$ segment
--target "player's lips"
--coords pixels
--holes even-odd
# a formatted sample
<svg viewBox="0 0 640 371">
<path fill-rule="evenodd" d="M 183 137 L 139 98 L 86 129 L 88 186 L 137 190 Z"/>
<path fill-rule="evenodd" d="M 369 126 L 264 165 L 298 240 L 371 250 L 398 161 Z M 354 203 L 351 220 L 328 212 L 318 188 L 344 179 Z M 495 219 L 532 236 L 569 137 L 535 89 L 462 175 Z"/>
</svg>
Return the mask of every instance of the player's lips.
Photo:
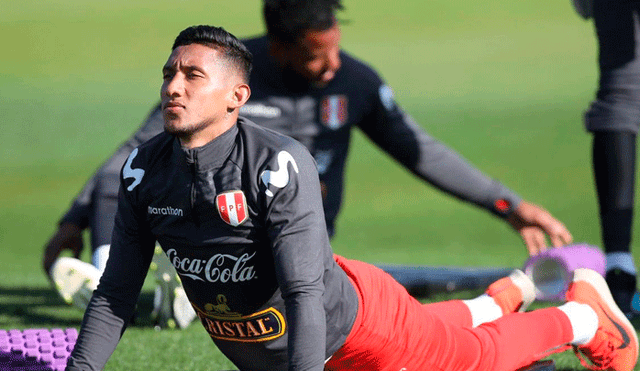
<svg viewBox="0 0 640 371">
<path fill-rule="evenodd" d="M 163 110 L 165 111 L 169 111 L 174 112 L 185 108 L 185 106 L 177 102 L 168 102 L 163 104 Z"/>
</svg>

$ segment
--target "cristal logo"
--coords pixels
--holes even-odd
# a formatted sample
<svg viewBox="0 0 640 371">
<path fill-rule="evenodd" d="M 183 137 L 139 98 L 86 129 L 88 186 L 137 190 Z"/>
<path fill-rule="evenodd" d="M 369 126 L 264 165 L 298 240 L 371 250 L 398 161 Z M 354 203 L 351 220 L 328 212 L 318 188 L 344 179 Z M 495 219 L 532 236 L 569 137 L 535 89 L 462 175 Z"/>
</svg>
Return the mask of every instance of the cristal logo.
<svg viewBox="0 0 640 371">
<path fill-rule="evenodd" d="M 219 282 L 224 283 L 231 282 L 235 283 L 247 281 L 257 278 L 254 266 L 248 265 L 250 260 L 254 257 L 256 253 L 251 254 L 245 253 L 238 257 L 228 254 L 216 254 L 208 259 L 198 259 L 182 258 L 178 257 L 176 249 L 171 249 L 166 252 L 169 259 L 178 272 L 185 276 L 198 281 Z"/>
</svg>

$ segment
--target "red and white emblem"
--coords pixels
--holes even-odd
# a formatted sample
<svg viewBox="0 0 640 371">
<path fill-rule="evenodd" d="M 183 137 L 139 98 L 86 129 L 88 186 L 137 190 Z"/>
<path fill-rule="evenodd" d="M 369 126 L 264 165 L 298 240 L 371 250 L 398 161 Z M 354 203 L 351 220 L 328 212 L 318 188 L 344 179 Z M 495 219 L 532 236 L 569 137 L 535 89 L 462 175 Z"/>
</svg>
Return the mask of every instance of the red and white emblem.
<svg viewBox="0 0 640 371">
<path fill-rule="evenodd" d="M 334 130 L 339 128 L 346 123 L 347 119 L 348 105 L 348 99 L 346 95 L 331 95 L 324 97 L 321 103 L 321 122 L 325 125 Z"/>
<path fill-rule="evenodd" d="M 246 199 L 244 193 L 239 190 L 235 190 L 222 193 L 216 196 L 216 205 L 221 218 L 227 223 L 234 227 L 238 226 L 248 219 L 248 213 L 246 209 Z"/>
</svg>

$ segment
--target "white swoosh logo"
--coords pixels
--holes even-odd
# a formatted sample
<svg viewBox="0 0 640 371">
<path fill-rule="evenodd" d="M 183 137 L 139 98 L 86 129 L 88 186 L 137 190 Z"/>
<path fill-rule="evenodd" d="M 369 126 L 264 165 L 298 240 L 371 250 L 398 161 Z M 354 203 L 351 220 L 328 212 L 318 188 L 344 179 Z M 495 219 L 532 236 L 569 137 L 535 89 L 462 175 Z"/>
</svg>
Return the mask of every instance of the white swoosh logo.
<svg viewBox="0 0 640 371">
<path fill-rule="evenodd" d="M 130 155 L 127 160 L 124 166 L 123 171 L 123 179 L 135 178 L 133 182 L 127 189 L 128 191 L 132 191 L 141 181 L 145 173 L 143 169 L 138 168 L 134 169 L 131 168 L 131 164 L 133 160 L 137 155 L 138 151 L 138 148 L 135 148 Z"/>
<path fill-rule="evenodd" d="M 266 170 L 259 176 L 267 188 L 265 192 L 268 196 L 273 197 L 273 193 L 268 188 L 270 184 L 278 188 L 284 188 L 289 182 L 290 178 L 287 164 L 291 163 L 296 173 L 300 172 L 295 161 L 291 154 L 285 151 L 280 151 L 277 156 L 278 169 L 276 171 Z"/>
</svg>

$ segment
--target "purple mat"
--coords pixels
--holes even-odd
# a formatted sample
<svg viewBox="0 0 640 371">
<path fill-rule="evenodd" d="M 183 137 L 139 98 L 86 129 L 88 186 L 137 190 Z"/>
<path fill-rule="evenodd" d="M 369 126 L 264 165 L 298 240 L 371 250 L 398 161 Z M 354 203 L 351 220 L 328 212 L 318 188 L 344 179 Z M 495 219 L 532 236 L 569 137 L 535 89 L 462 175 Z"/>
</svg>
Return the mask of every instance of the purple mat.
<svg viewBox="0 0 640 371">
<path fill-rule="evenodd" d="M 67 360 L 75 344 L 78 334 L 76 328 L 61 329 L 48 329 L 0 330 L 0 371 L 64 371 Z"/>
<path fill-rule="evenodd" d="M 578 268 L 588 268 L 594 270 L 604 276 L 605 272 L 606 260 L 602 251 L 597 247 L 586 244 L 576 244 L 567 246 L 560 248 L 552 248 L 528 259 L 525 263 L 523 270 L 533 281 L 536 287 L 536 299 L 544 301 L 562 301 L 573 277 L 573 271 Z"/>
</svg>

